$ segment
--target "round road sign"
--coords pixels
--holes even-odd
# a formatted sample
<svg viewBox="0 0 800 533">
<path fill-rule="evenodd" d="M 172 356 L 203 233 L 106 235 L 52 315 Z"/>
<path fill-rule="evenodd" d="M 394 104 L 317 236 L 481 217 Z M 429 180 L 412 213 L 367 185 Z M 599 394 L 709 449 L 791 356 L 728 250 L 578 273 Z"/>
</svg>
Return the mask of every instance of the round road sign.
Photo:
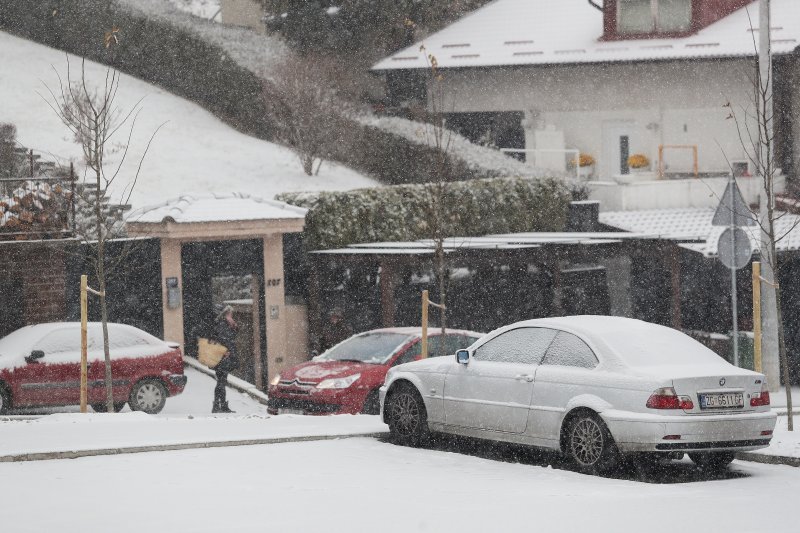
<svg viewBox="0 0 800 533">
<path fill-rule="evenodd" d="M 737 227 L 733 229 L 728 228 L 723 231 L 718 240 L 718 255 L 719 259 L 726 267 L 731 268 L 740 269 L 749 264 L 752 254 L 752 249 L 749 237 L 741 228 Z"/>
</svg>

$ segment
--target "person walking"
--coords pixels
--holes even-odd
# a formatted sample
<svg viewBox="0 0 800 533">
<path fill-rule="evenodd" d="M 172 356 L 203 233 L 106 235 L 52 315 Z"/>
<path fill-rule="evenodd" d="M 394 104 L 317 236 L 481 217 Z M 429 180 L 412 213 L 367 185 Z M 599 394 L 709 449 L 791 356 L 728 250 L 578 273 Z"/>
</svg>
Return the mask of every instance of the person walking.
<svg viewBox="0 0 800 533">
<path fill-rule="evenodd" d="M 233 308 L 228 305 L 223 306 L 218 304 L 215 307 L 215 324 L 212 338 L 228 350 L 227 354 L 215 368 L 217 382 L 214 392 L 214 399 L 212 413 L 233 413 L 229 407 L 226 398 L 226 390 L 228 374 L 237 368 L 239 363 L 236 350 L 235 341 L 238 330 L 238 326 L 233 317 Z"/>
</svg>

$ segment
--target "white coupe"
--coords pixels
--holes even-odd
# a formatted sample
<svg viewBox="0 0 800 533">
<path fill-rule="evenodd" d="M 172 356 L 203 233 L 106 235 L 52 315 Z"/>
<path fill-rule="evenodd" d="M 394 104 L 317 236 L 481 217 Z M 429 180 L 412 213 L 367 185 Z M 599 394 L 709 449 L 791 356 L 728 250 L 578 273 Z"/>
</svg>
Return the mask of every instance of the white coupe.
<svg viewBox="0 0 800 533">
<path fill-rule="evenodd" d="M 599 316 L 577 316 L 522 321 L 489 333 L 453 357 L 433 358 L 392 367 L 380 392 L 383 420 L 388 424 L 393 438 L 400 443 L 416 446 L 432 431 L 555 449 L 568 454 L 583 471 L 601 472 L 615 468 L 625 454 L 651 458 L 688 454 L 696 464 L 707 469 L 723 469 L 733 460 L 734 452 L 768 447 L 776 421 L 763 374 L 734 367 L 709 349 L 677 330 L 633 319 Z"/>
</svg>

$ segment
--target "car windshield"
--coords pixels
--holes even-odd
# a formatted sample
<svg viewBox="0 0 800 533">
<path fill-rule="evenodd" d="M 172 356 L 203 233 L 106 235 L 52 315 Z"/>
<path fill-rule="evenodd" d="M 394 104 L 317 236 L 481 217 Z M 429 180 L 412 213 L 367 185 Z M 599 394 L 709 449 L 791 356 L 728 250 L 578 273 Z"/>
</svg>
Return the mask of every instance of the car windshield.
<svg viewBox="0 0 800 533">
<path fill-rule="evenodd" d="M 368 333 L 352 337 L 334 347 L 315 358 L 318 361 L 354 361 L 372 364 L 385 364 L 396 351 L 412 338 L 406 334 L 382 332 L 380 333 Z"/>
</svg>

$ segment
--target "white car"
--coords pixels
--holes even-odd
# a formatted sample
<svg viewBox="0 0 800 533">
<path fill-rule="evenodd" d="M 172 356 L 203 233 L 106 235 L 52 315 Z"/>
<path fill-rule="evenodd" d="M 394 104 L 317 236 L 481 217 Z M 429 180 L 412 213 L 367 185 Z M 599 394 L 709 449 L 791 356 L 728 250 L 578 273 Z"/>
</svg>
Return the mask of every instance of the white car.
<svg viewBox="0 0 800 533">
<path fill-rule="evenodd" d="M 625 453 L 653 459 L 687 452 L 696 464 L 709 470 L 725 468 L 733 459 L 735 451 L 759 449 L 769 445 L 777 418 L 770 408 L 769 394 L 763 374 L 732 366 L 709 349 L 677 330 L 633 319 L 601 316 L 577 316 L 522 321 L 489 333 L 453 357 L 433 358 L 392 367 L 380 392 L 382 415 L 397 443 L 418 445 L 430 431 L 551 448 L 566 453 L 585 471 L 613 470 Z"/>
</svg>

